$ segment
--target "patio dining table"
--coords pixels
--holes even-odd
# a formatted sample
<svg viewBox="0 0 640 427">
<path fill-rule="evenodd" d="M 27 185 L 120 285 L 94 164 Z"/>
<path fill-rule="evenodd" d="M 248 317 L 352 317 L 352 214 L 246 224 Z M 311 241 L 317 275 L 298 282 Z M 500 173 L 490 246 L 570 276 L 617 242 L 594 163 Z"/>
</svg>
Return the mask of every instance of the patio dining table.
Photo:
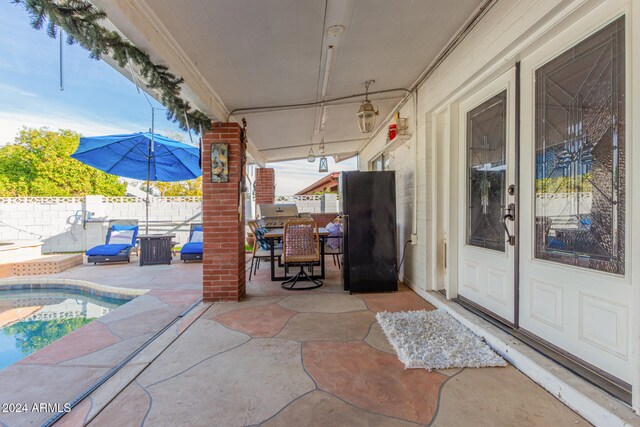
<svg viewBox="0 0 640 427">
<path fill-rule="evenodd" d="M 270 257 L 271 281 L 278 281 L 287 280 L 289 277 L 285 275 L 283 276 L 276 276 L 275 265 L 275 249 L 274 249 L 276 240 L 282 239 L 284 232 L 283 228 L 275 228 L 264 234 L 263 237 L 269 241 L 270 247 Z M 325 279 L 324 244 L 326 239 L 330 233 L 326 228 L 318 228 L 318 234 L 320 238 L 320 275 L 312 275 L 311 277 L 315 279 Z"/>
</svg>

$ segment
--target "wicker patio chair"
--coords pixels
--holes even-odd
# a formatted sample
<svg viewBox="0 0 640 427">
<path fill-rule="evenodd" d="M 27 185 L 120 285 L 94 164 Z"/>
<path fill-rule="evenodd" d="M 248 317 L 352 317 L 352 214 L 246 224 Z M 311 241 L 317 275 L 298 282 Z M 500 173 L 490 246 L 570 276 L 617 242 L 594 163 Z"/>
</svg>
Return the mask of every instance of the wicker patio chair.
<svg viewBox="0 0 640 427">
<path fill-rule="evenodd" d="M 285 223 L 283 237 L 283 262 L 286 269 L 291 266 L 299 266 L 300 270 L 296 275 L 290 278 L 281 284 L 281 288 L 289 290 L 304 290 L 317 288 L 323 285 L 322 281 L 313 278 L 303 269 L 306 266 L 311 268 L 320 262 L 320 242 L 317 224 L 311 219 L 302 219 L 290 219 Z M 310 281 L 312 285 L 304 287 L 295 287 L 298 281 Z"/>
<path fill-rule="evenodd" d="M 255 275 L 262 259 L 270 259 L 271 255 L 271 249 L 270 244 L 263 236 L 268 230 L 262 227 L 254 220 L 248 221 L 248 225 L 255 238 L 255 242 L 253 246 L 251 264 L 249 274 L 249 281 L 254 273 Z M 274 255 L 278 260 L 279 265 L 282 254 L 282 244 L 274 244 Z"/>
</svg>

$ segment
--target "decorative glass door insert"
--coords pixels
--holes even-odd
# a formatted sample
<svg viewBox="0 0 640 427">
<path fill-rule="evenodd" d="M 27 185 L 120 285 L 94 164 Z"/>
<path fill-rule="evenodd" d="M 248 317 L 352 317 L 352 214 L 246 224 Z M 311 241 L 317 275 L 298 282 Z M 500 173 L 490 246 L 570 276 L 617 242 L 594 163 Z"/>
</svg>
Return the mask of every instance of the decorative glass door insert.
<svg viewBox="0 0 640 427">
<path fill-rule="evenodd" d="M 535 258 L 624 275 L 625 247 L 625 93 L 624 18 L 620 18 L 535 71 Z"/>
<path fill-rule="evenodd" d="M 504 252 L 505 248 L 503 217 L 505 205 L 506 143 L 506 107 L 507 91 L 499 93 L 467 113 L 467 177 L 468 181 L 467 192 L 467 244 L 470 245 Z"/>
</svg>

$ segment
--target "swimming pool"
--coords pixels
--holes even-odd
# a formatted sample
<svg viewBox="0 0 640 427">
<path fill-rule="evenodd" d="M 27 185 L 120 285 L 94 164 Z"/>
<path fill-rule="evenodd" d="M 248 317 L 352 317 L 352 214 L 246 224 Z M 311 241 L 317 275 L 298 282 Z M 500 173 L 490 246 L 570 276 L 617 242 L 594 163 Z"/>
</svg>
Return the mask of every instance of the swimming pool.
<svg viewBox="0 0 640 427">
<path fill-rule="evenodd" d="M 0 290 L 0 370 L 16 362 L 67 334 L 106 314 L 132 299 L 134 296 L 101 293 L 92 291 L 88 292 L 76 289 L 66 289 L 62 286 L 58 289 L 54 288 Z"/>
</svg>

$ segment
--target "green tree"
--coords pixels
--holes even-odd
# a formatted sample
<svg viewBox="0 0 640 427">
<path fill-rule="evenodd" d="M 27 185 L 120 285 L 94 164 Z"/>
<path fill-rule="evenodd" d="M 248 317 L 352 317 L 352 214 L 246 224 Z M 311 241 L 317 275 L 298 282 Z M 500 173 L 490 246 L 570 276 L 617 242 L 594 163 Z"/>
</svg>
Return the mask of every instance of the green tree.
<svg viewBox="0 0 640 427">
<path fill-rule="evenodd" d="M 99 194 L 107 196 L 125 196 L 126 184 L 119 181 L 117 177 L 98 170 L 69 157 L 79 145 L 80 134 L 70 130 L 51 131 L 46 128 L 37 129 L 24 127 L 13 143 L 0 148 L 0 196 L 5 197 L 30 196 L 83 196 L 89 194 Z"/>
<path fill-rule="evenodd" d="M 26 356 L 40 349 L 75 330 L 89 323 L 95 319 L 78 318 L 28 321 L 19 322 L 7 327 L 3 328 L 2 332 L 6 335 L 14 338 L 16 347 Z"/>
<path fill-rule="evenodd" d="M 153 184 L 159 191 L 162 196 L 202 196 L 202 176 L 192 180 L 173 182 L 156 182 Z"/>
<path fill-rule="evenodd" d="M 177 196 L 202 196 L 202 177 L 191 180 L 174 182 L 166 182 L 156 181 L 151 186 L 157 188 L 162 197 Z M 182 135 L 174 132 L 170 132 L 165 136 L 180 142 L 185 142 Z"/>
</svg>

